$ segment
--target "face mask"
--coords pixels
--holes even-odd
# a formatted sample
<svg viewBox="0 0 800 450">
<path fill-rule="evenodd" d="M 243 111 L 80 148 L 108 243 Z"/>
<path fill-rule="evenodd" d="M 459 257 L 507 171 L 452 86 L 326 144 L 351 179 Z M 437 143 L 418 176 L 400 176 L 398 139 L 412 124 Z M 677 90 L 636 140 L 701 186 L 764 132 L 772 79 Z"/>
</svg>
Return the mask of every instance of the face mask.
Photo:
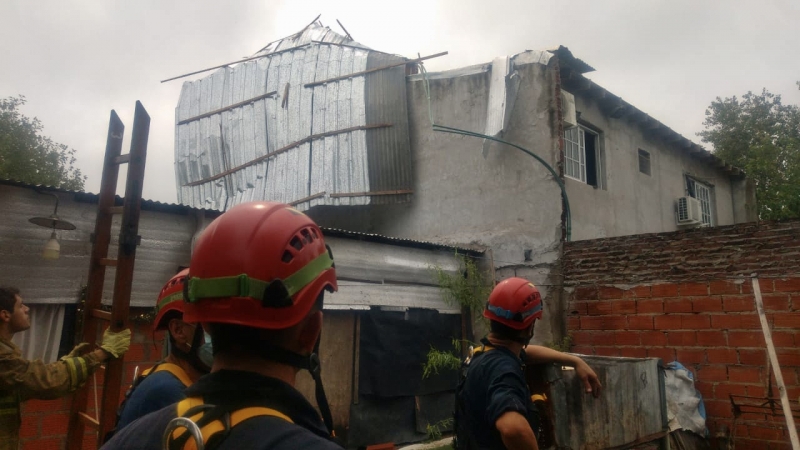
<svg viewBox="0 0 800 450">
<path fill-rule="evenodd" d="M 211 342 L 211 338 L 209 334 L 204 332 L 203 335 L 203 343 L 196 349 L 196 354 L 200 361 L 205 365 L 210 368 L 213 363 L 213 348 Z"/>
</svg>

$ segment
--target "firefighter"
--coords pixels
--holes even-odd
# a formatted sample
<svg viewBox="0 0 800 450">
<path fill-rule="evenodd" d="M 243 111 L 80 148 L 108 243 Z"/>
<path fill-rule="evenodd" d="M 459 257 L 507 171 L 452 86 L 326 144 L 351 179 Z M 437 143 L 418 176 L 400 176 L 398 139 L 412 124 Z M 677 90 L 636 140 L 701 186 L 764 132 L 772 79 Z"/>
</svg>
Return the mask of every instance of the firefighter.
<svg viewBox="0 0 800 450">
<path fill-rule="evenodd" d="M 186 390 L 187 399 L 142 418 L 122 429 L 102 448 L 107 449 L 161 448 L 163 436 L 169 449 L 200 447 L 226 449 L 341 448 L 332 439 L 329 411 L 322 387 L 316 351 L 322 327 L 322 304 L 325 291 L 334 292 L 337 288 L 333 259 L 319 228 L 309 217 L 285 204 L 268 202 L 251 202 L 235 206 L 213 221 L 198 239 L 191 260 L 185 291 L 184 320 L 202 324 L 211 336 L 214 354 L 212 371 Z M 300 369 L 309 370 L 317 383 L 317 403 L 324 419 L 293 385 Z"/>
<path fill-rule="evenodd" d="M 68 394 L 83 385 L 88 378 L 103 362 L 112 357 L 118 357 L 128 350 L 130 343 L 130 330 L 126 329 L 119 332 L 105 331 L 99 348 L 88 352 L 89 344 L 83 343 L 78 345 L 68 354 L 55 363 L 47 364 L 40 360 L 29 361 L 22 358 L 20 349 L 12 342 L 13 334 L 30 329 L 29 308 L 25 305 L 18 289 L 11 287 L 0 287 L 0 450 L 16 450 L 19 442 L 19 429 L 21 425 L 20 407 L 22 402 L 31 399 L 55 399 Z"/>
<path fill-rule="evenodd" d="M 209 372 L 212 362 L 212 351 L 208 336 L 199 325 L 183 322 L 183 291 L 188 269 L 184 269 L 170 279 L 161 290 L 156 305 L 156 313 L 153 331 L 168 331 L 168 356 L 155 366 L 145 371 L 135 380 L 120 409 L 116 430 L 121 429 L 140 417 L 177 402 L 185 398 L 184 389 Z"/>
<path fill-rule="evenodd" d="M 533 336 L 535 320 L 542 317 L 543 307 L 541 295 L 533 283 L 521 278 L 510 278 L 500 282 L 493 290 L 488 299 L 483 315 L 490 320 L 490 333 L 482 341 L 482 346 L 474 349 L 456 393 L 456 412 L 455 417 L 456 449 L 538 449 L 535 431 L 539 429 L 538 413 L 533 403 L 524 372 L 524 363 L 556 363 L 574 367 L 587 392 L 595 396 L 599 395 L 601 387 L 598 377 L 590 367 L 580 358 L 541 346 L 527 345 Z"/>
</svg>

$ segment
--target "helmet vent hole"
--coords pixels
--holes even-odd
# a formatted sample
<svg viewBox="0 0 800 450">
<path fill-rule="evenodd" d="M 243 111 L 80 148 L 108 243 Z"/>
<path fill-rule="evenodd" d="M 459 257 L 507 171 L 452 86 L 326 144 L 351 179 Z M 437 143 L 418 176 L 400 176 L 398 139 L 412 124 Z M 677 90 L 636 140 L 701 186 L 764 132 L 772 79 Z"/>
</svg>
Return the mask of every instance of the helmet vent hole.
<svg viewBox="0 0 800 450">
<path fill-rule="evenodd" d="M 316 230 L 312 229 L 311 231 L 314 237 L 314 239 L 319 239 L 319 238 L 318 234 Z"/>
<path fill-rule="evenodd" d="M 300 239 L 296 236 L 290 241 L 290 245 L 294 248 L 299 251 L 303 248 L 303 245 Z"/>
<path fill-rule="evenodd" d="M 309 233 L 308 229 L 304 229 L 301 231 L 302 237 L 303 235 L 303 240 L 306 244 L 310 244 L 312 242 L 312 238 L 310 232 Z"/>
<path fill-rule="evenodd" d="M 283 263 L 288 263 L 292 261 L 293 257 L 292 253 L 290 251 L 286 250 L 283 254 L 281 259 Z"/>
</svg>

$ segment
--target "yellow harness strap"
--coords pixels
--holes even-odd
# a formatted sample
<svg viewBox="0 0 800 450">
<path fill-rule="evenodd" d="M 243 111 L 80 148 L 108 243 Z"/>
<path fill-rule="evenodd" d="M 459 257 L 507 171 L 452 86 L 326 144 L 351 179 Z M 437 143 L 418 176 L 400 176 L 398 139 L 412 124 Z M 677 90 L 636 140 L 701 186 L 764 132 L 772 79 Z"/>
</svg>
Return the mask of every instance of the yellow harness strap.
<svg viewBox="0 0 800 450">
<path fill-rule="evenodd" d="M 294 423 L 292 419 L 286 415 L 272 408 L 260 407 L 246 407 L 230 413 L 230 428 L 234 427 L 238 424 L 253 417 L 266 416 L 276 417 L 288 422 Z M 225 425 L 219 420 L 215 420 L 200 428 L 204 445 L 208 442 L 211 437 L 220 432 L 225 431 Z M 177 404 L 177 416 L 182 417 L 191 409 L 204 404 L 203 399 L 199 397 L 191 397 L 183 400 Z M 196 450 L 196 445 L 193 439 L 188 439 L 183 450 Z M 195 422 L 203 418 L 204 411 L 201 411 L 187 418 Z M 179 429 L 173 432 L 172 439 L 176 439 L 188 431 Z"/>
<path fill-rule="evenodd" d="M 155 373 L 163 371 L 167 371 L 174 376 L 186 387 L 187 387 L 193 384 L 191 380 L 184 370 L 179 366 L 175 364 L 169 363 L 161 363 L 151 368 L 147 369 L 142 372 L 141 376 L 144 377 L 148 376 L 151 372 Z"/>
</svg>

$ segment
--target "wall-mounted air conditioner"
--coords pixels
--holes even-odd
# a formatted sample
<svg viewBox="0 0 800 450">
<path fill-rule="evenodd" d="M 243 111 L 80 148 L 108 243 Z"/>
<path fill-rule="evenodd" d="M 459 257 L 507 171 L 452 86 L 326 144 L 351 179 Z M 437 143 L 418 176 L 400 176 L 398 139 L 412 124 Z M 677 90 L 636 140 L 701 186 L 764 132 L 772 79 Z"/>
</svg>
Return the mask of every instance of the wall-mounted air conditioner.
<svg viewBox="0 0 800 450">
<path fill-rule="evenodd" d="M 701 206 L 699 200 L 689 196 L 679 197 L 677 201 L 676 219 L 677 225 L 694 225 L 702 223 L 702 215 Z"/>
<path fill-rule="evenodd" d="M 562 115 L 563 125 L 564 129 L 576 126 L 578 125 L 577 118 L 577 113 L 576 109 L 574 96 L 570 93 L 563 90 L 561 91 L 562 109 Z"/>
</svg>

